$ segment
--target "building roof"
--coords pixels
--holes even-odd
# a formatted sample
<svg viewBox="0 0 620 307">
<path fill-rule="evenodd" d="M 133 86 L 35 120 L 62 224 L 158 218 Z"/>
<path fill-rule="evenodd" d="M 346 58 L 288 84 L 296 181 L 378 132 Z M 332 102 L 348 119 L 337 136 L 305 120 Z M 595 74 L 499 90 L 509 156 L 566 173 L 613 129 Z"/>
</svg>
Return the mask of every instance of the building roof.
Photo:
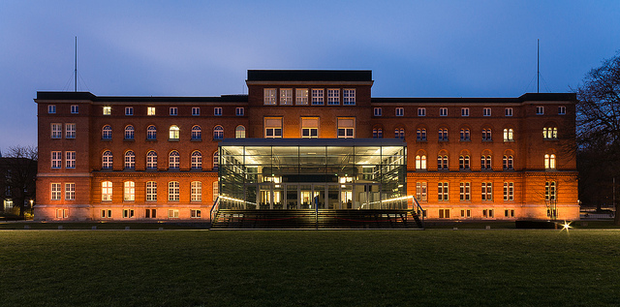
<svg viewBox="0 0 620 307">
<path fill-rule="evenodd" d="M 247 81 L 327 81 L 331 82 L 340 81 L 363 81 L 368 82 L 372 81 L 372 70 L 248 70 L 248 77 Z"/>
<path fill-rule="evenodd" d="M 97 96 L 89 92 L 62 92 L 38 91 L 36 100 L 86 100 L 96 102 L 248 102 L 248 95 L 223 95 L 219 97 L 184 97 L 174 96 L 174 97 L 158 96 Z"/>
<path fill-rule="evenodd" d="M 312 147 L 330 146 L 345 147 L 351 147 L 355 146 L 359 147 L 364 146 L 406 146 L 406 142 L 402 139 L 396 138 L 358 138 L 350 139 L 328 138 L 306 139 L 308 138 L 280 138 L 276 139 L 266 138 L 228 138 L 223 140 L 218 144 L 221 146 L 289 146 Z"/>
<path fill-rule="evenodd" d="M 527 93 L 515 98 L 472 98 L 468 97 L 464 98 L 451 97 L 447 98 L 389 98 L 371 98 L 371 103 L 445 103 L 485 104 L 494 103 L 522 103 L 528 101 L 577 101 L 576 94 L 574 93 Z"/>
</svg>

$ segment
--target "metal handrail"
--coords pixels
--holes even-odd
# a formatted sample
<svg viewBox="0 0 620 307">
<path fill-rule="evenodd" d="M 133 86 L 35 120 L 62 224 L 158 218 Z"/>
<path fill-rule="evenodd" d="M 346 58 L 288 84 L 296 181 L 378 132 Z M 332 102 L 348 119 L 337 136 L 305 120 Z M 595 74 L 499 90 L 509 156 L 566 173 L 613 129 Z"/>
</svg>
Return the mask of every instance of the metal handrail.
<svg viewBox="0 0 620 307">
<path fill-rule="evenodd" d="M 414 212 L 417 207 L 417 209 L 419 213 L 417 214 L 420 219 L 421 216 L 421 221 L 423 226 L 424 224 L 424 210 L 421 206 L 417 200 L 414 196 L 411 196 L 413 201 L 414 207 Z"/>
<path fill-rule="evenodd" d="M 214 222 L 213 220 L 214 216 L 214 211 L 216 216 L 218 209 L 219 211 L 219 205 L 220 197 L 218 196 L 214 202 L 212 207 L 210 211 L 210 219 L 212 226 Z"/>
</svg>

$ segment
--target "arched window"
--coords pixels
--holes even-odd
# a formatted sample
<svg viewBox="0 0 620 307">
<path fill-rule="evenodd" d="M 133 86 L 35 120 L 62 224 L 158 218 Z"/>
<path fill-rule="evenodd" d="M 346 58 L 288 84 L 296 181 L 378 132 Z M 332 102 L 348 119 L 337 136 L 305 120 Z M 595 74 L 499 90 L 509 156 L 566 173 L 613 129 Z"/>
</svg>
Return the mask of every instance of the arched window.
<svg viewBox="0 0 620 307">
<path fill-rule="evenodd" d="M 481 170 L 492 170 L 492 162 L 490 153 L 487 151 L 485 151 L 481 156 Z"/>
<path fill-rule="evenodd" d="M 113 186 L 111 181 L 104 181 L 101 183 L 102 191 L 102 201 L 112 201 Z"/>
<path fill-rule="evenodd" d="M 179 151 L 171 151 L 169 155 L 169 169 L 179 169 L 180 167 L 180 156 L 178 152 Z"/>
<path fill-rule="evenodd" d="M 191 132 L 191 140 L 201 140 L 201 127 L 197 125 L 196 125 L 192 127 Z"/>
<path fill-rule="evenodd" d="M 240 125 L 241 126 L 237 126 L 235 132 L 235 137 L 238 138 L 245 138 L 246 136 L 246 131 L 245 127 Z"/>
<path fill-rule="evenodd" d="M 151 170 L 156 169 L 157 169 L 157 153 L 154 151 L 152 150 L 147 153 L 147 155 L 146 168 Z"/>
<path fill-rule="evenodd" d="M 462 170 L 469 170 L 470 168 L 470 156 L 468 155 L 460 155 L 459 160 L 459 169 Z"/>
<path fill-rule="evenodd" d="M 504 142 L 510 142 L 514 141 L 514 130 L 511 128 L 506 128 L 505 130 L 504 128 L 503 134 L 504 138 Z"/>
<path fill-rule="evenodd" d="M 112 169 L 113 165 L 113 155 L 111 151 L 108 150 L 104 152 L 102 156 L 102 169 Z"/>
<path fill-rule="evenodd" d="M 543 138 L 546 139 L 557 139 L 557 127 L 547 127 L 543 128 Z"/>
<path fill-rule="evenodd" d="M 513 170 L 513 155 L 508 154 L 503 156 L 503 170 Z"/>
<path fill-rule="evenodd" d="M 425 170 L 427 169 L 426 164 L 427 160 L 426 155 L 416 155 L 416 170 Z"/>
<path fill-rule="evenodd" d="M 427 140 L 427 136 L 426 129 L 424 128 L 418 128 L 416 133 L 416 137 L 417 141 L 425 141 Z"/>
<path fill-rule="evenodd" d="M 191 155 L 191 168 L 196 170 L 197 169 L 202 169 L 202 155 L 200 151 L 194 151 Z"/>
<path fill-rule="evenodd" d="M 405 130 L 402 128 L 396 128 L 395 131 L 395 138 L 397 138 L 404 139 L 405 137 Z"/>
<path fill-rule="evenodd" d="M 215 170 L 219 168 L 219 154 L 216 150 L 216 152 L 214 152 L 213 157 L 213 169 Z"/>
<path fill-rule="evenodd" d="M 224 130 L 222 126 L 218 125 L 219 126 L 215 126 L 213 130 L 213 139 L 216 140 L 222 140 L 224 137 Z"/>
<path fill-rule="evenodd" d="M 437 158 L 437 169 L 440 170 L 447 170 L 449 169 L 448 160 L 448 155 L 442 152 L 441 151 Z"/>
<path fill-rule="evenodd" d="M 482 129 L 482 141 L 488 141 L 486 142 L 492 141 L 492 130 L 489 128 L 484 128 L 486 129 Z"/>
<path fill-rule="evenodd" d="M 555 158 L 557 157 L 553 154 L 545 154 L 545 158 L 544 161 L 545 165 L 545 169 L 555 169 L 556 167 L 556 163 Z"/>
<path fill-rule="evenodd" d="M 112 138 L 112 129 L 110 125 L 105 125 L 102 129 L 102 139 L 107 140 L 113 139 Z"/>
<path fill-rule="evenodd" d="M 382 128 L 373 128 L 373 138 L 382 138 L 383 136 Z"/>
<path fill-rule="evenodd" d="M 125 127 L 124 135 L 124 139 L 127 140 L 134 140 L 134 127 L 131 125 L 129 125 Z"/>
<path fill-rule="evenodd" d="M 448 141 L 448 129 L 446 128 L 440 128 L 438 131 L 438 137 L 439 141 Z"/>
<path fill-rule="evenodd" d="M 135 154 L 133 151 L 129 150 L 128 150 L 125 154 L 124 168 L 127 169 L 132 170 L 130 169 L 135 169 Z"/>
<path fill-rule="evenodd" d="M 147 140 L 156 140 L 156 133 L 157 135 L 156 127 L 153 125 L 151 125 L 147 127 Z"/>
<path fill-rule="evenodd" d="M 178 126 L 174 125 L 171 125 L 169 129 L 169 140 L 179 140 L 179 136 L 180 134 Z"/>
<path fill-rule="evenodd" d="M 466 128 L 462 128 L 460 131 L 460 141 L 470 141 L 470 129 Z"/>
</svg>

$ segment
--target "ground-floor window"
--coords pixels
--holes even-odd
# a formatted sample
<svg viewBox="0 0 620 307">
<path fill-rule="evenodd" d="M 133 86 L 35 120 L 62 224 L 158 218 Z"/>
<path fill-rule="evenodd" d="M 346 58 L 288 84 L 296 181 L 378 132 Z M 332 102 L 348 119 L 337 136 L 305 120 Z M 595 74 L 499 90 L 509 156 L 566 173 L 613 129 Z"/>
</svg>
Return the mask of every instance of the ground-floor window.
<svg viewBox="0 0 620 307">
<path fill-rule="evenodd" d="M 112 210 L 108 209 L 102 209 L 101 212 L 101 218 L 112 218 Z"/>
<path fill-rule="evenodd" d="M 505 217 L 511 217 L 509 218 L 515 217 L 515 210 L 513 209 L 506 209 L 505 212 Z"/>
<path fill-rule="evenodd" d="M 68 213 L 68 209 L 56 209 L 56 218 L 63 219 L 63 218 L 67 218 L 69 217 Z"/>
<path fill-rule="evenodd" d="M 156 209 L 146 209 L 145 214 L 145 218 L 156 218 Z"/>
<path fill-rule="evenodd" d="M 179 210 L 175 209 L 169 209 L 168 212 L 168 217 L 171 218 L 179 218 Z"/>
<path fill-rule="evenodd" d="M 201 210 L 197 209 L 191 209 L 191 218 L 201 218 Z"/>
<path fill-rule="evenodd" d="M 483 209 L 483 217 L 486 218 L 494 218 L 494 209 Z"/>
<path fill-rule="evenodd" d="M 461 218 L 470 218 L 471 216 L 471 209 L 461 209 Z"/>
<path fill-rule="evenodd" d="M 134 210 L 132 209 L 123 209 L 123 213 L 122 217 L 125 218 L 133 218 L 134 216 Z"/>
<path fill-rule="evenodd" d="M 450 218 L 450 209 L 439 209 L 439 218 L 443 218 L 448 219 Z"/>
</svg>

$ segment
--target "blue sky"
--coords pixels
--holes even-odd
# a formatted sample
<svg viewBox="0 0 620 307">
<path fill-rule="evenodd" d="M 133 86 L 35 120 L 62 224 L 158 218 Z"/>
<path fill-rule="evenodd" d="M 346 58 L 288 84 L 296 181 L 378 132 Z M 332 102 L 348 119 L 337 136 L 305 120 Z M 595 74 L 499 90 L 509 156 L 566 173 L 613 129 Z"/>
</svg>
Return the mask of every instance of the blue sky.
<svg viewBox="0 0 620 307">
<path fill-rule="evenodd" d="M 73 91 L 74 37 L 79 39 L 79 90 L 101 95 L 144 96 L 212 96 L 247 93 L 244 81 L 247 69 L 368 69 L 373 71 L 373 97 L 514 97 L 536 90 L 536 40 L 540 39 L 541 92 L 566 92 L 578 86 L 586 73 L 620 51 L 620 1 L 374 1 L 70 1 L 1 0 L 0 9 L 0 151 L 15 145 L 36 145 L 36 90 Z"/>
</svg>

